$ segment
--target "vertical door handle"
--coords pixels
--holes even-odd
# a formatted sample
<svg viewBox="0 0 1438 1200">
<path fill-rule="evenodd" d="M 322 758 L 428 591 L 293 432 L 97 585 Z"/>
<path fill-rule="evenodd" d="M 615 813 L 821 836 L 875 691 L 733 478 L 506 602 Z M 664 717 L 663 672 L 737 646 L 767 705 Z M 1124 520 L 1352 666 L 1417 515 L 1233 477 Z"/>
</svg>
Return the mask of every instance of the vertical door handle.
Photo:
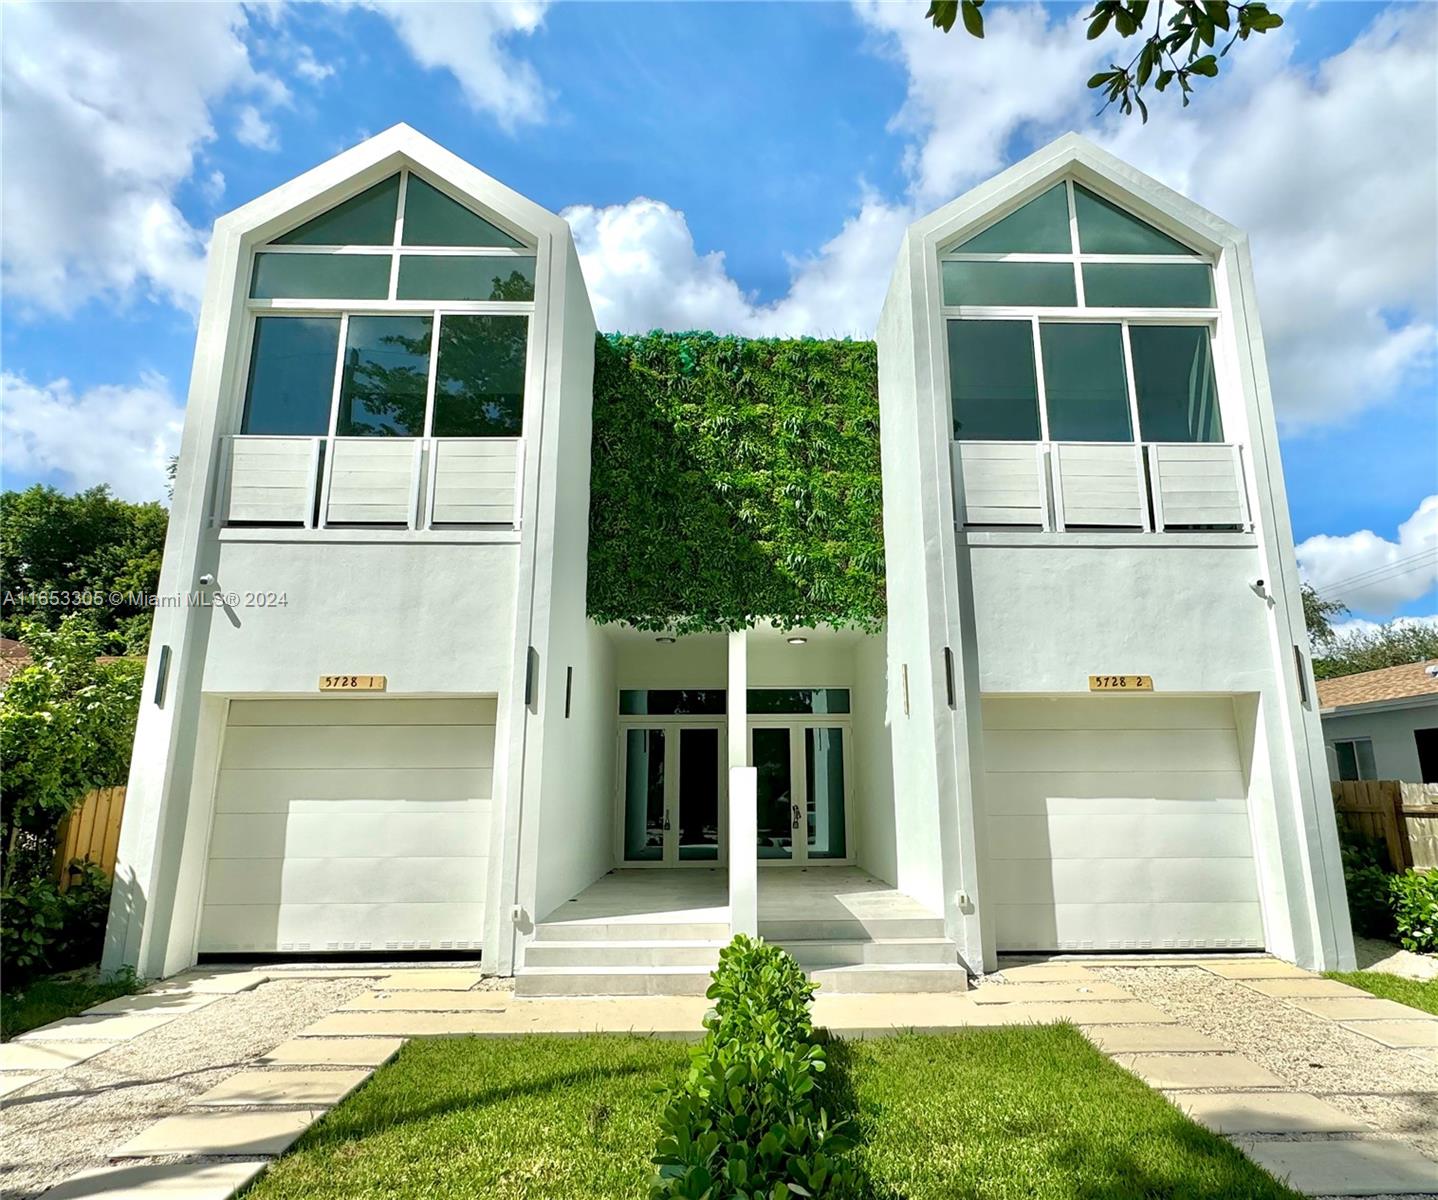
<svg viewBox="0 0 1438 1200">
<path fill-rule="evenodd" d="M 791 804 L 792 824 L 792 829 L 797 829 L 801 828 L 803 818 L 799 807 L 796 803 Z"/>
</svg>

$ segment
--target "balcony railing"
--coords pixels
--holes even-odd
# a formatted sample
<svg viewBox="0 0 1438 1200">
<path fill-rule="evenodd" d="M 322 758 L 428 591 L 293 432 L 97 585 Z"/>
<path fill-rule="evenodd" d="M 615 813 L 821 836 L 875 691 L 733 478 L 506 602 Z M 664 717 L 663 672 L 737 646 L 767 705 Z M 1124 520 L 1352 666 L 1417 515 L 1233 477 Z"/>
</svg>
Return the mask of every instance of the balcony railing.
<svg viewBox="0 0 1438 1200">
<path fill-rule="evenodd" d="M 1230 530 L 1251 528 L 1241 448 L 1234 444 L 955 441 L 951 449 L 956 523 L 963 528 L 1025 528 L 1060 532 L 1077 529 L 1160 531 Z"/>
<path fill-rule="evenodd" d="M 374 527 L 416 530 L 462 527 L 519 527 L 522 441 L 516 438 L 405 438 L 236 435 L 224 439 L 219 483 L 214 510 L 216 523 L 227 526 L 274 526 L 307 529 Z"/>
</svg>

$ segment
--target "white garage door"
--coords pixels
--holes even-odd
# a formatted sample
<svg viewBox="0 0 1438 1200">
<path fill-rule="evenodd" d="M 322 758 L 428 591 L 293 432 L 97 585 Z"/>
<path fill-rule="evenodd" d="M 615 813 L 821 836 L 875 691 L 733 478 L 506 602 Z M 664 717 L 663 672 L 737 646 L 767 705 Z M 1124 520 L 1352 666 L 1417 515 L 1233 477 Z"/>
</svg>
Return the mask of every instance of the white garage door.
<svg viewBox="0 0 1438 1200">
<path fill-rule="evenodd" d="M 984 699 L 988 859 L 984 905 L 1000 950 L 1101 950 L 1263 947 L 1263 934 L 1246 799 L 1246 786 L 1231 700 L 1104 696 L 1069 699 Z"/>
<path fill-rule="evenodd" d="M 492 790 L 495 700 L 336 699 L 232 702 L 221 755 L 199 941 L 200 952 L 476 949 L 481 946 Z"/>
</svg>

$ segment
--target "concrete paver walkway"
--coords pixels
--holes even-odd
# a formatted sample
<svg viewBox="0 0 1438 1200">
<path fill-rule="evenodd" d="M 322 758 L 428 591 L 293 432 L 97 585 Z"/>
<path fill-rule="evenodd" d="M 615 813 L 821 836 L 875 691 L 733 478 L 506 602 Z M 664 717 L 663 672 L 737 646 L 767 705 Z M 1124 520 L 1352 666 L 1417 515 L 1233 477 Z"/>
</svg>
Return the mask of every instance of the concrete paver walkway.
<svg viewBox="0 0 1438 1200">
<path fill-rule="evenodd" d="M 86 1171 L 46 1193 L 47 1198 L 220 1200 L 232 1194 L 413 1037 L 464 1035 L 518 1036 L 530 1033 L 643 1032 L 672 1037 L 697 1037 L 708 1002 L 701 997 L 518 999 L 466 966 L 384 970 L 190 972 L 142 995 L 32 1033 L 0 1049 L 0 1081 L 17 1080 L 7 1105 L 22 1102 L 45 1081 L 58 1093 L 67 1077 L 119 1046 L 141 1046 L 181 1023 L 221 1015 L 224 1006 L 272 980 L 315 978 L 352 983 L 304 1025 L 278 1029 L 267 1048 L 252 1050 L 154 1116 L 160 1119 L 108 1142 L 109 1166 Z M 1119 1063 L 1165 1093 L 1178 1106 L 1300 1189 L 1321 1195 L 1438 1194 L 1438 1165 L 1393 1130 L 1378 1129 L 1344 1097 L 1327 1093 L 1217 1024 L 1174 1013 L 1168 991 L 1153 982 L 1176 971 L 1173 958 L 1142 965 L 1062 961 L 1011 966 L 967 994 L 820 995 L 815 1004 L 816 1023 L 845 1036 L 878 1036 L 902 1029 L 935 1030 L 1068 1020 Z M 1438 1020 L 1337 985 L 1270 958 L 1182 961 L 1180 971 L 1232 992 L 1228 1003 L 1241 1008 L 1266 1007 L 1339 1037 L 1359 1040 L 1400 1066 L 1392 1087 L 1420 1097 L 1420 1107 L 1438 1114 L 1438 1063 L 1423 1057 L 1438 1040 Z"/>
</svg>

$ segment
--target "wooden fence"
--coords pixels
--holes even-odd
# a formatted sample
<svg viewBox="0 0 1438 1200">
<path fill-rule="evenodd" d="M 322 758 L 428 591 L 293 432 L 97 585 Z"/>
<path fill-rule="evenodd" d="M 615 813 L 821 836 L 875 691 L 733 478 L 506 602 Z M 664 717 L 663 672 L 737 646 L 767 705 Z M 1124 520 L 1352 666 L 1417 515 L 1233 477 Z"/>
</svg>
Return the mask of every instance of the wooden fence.
<svg viewBox="0 0 1438 1200">
<path fill-rule="evenodd" d="M 1438 785 L 1409 783 L 1392 780 L 1374 781 L 1336 781 L 1331 784 L 1336 809 L 1354 829 L 1384 843 L 1393 869 L 1400 871 L 1413 867 L 1420 869 L 1438 869 Z"/>
<path fill-rule="evenodd" d="M 78 857 L 96 864 L 108 874 L 113 875 L 117 856 L 120 828 L 127 788 L 120 786 L 100 789 L 88 793 L 81 802 L 60 824 L 55 866 L 55 875 L 63 892 L 71 882 L 69 863 Z"/>
</svg>

